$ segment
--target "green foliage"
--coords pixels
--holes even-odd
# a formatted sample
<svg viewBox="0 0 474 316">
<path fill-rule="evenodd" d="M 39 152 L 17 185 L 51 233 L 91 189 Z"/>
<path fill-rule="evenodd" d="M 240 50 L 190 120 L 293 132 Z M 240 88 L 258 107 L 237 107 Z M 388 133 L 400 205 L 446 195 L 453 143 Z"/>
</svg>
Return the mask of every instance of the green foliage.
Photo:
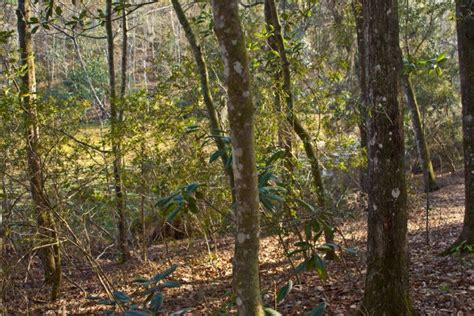
<svg viewBox="0 0 474 316">
<path fill-rule="evenodd" d="M 166 220 L 171 223 L 179 213 L 180 211 L 187 212 L 198 213 L 198 199 L 202 197 L 202 194 L 197 189 L 203 185 L 196 183 L 192 183 L 181 187 L 176 191 L 170 195 L 162 198 L 158 200 L 157 205 L 163 212 L 166 216 Z"/>
<path fill-rule="evenodd" d="M 167 280 L 177 268 L 176 264 L 162 272 L 160 272 L 151 278 L 140 277 L 134 280 L 134 284 L 138 285 L 140 289 L 136 291 L 132 295 L 128 295 L 124 292 L 118 291 L 113 292 L 113 299 L 103 299 L 96 297 L 91 297 L 89 298 L 97 303 L 95 304 L 102 305 L 119 306 L 120 309 L 124 311 L 124 315 L 157 315 L 163 311 L 164 296 L 163 291 L 168 288 L 176 288 L 181 287 L 179 283 L 171 280 Z M 181 315 L 190 310 L 191 309 L 184 309 L 171 314 L 174 315 Z M 110 312 L 108 311 L 103 314 L 107 314 Z"/>
</svg>

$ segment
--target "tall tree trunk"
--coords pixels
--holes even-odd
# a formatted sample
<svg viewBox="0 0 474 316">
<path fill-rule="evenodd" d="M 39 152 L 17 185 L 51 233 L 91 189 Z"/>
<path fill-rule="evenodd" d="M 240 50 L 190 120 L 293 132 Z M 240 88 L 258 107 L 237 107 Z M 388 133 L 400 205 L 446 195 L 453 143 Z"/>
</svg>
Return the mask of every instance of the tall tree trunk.
<svg viewBox="0 0 474 316">
<path fill-rule="evenodd" d="M 429 150 L 426 140 L 418 103 L 409 74 L 402 74 L 401 78 L 405 100 L 411 114 L 412 120 L 412 124 L 415 135 L 416 144 L 420 162 L 424 176 L 425 192 L 431 192 L 440 188 L 437 185 Z"/>
<path fill-rule="evenodd" d="M 198 42 L 190 24 L 178 0 L 172 0 L 172 4 L 173 6 L 179 21 L 185 33 L 185 35 L 191 47 L 199 75 L 201 87 L 201 92 L 208 114 L 210 129 L 210 133 L 214 140 L 217 148 L 222 152 L 221 158 L 224 170 L 227 175 L 229 180 L 229 184 L 232 194 L 232 202 L 235 203 L 234 181 L 234 177 L 231 166 L 228 162 L 228 156 L 226 152 L 225 144 L 221 137 L 221 126 L 220 126 L 216 110 L 210 90 L 209 77 L 206 63 L 202 51 L 202 49 Z"/>
<path fill-rule="evenodd" d="M 357 70 L 361 94 L 358 106 L 359 118 L 358 127 L 359 125 L 360 141 L 360 147 L 363 157 L 367 157 L 367 149 L 368 145 L 367 132 L 367 80 L 365 70 L 366 54 L 366 50 L 364 36 L 364 22 L 362 8 L 362 0 L 354 0 L 352 3 L 352 8 L 356 23 L 356 30 L 358 54 Z M 360 187 L 363 192 L 368 192 L 368 173 L 367 166 L 363 165 L 360 169 L 359 179 Z"/>
<path fill-rule="evenodd" d="M 218 37 L 224 68 L 228 97 L 228 109 L 232 143 L 233 170 L 235 178 L 236 213 L 236 230 L 235 249 L 233 261 L 233 283 L 238 311 L 238 315 L 264 315 L 259 280 L 259 263 L 258 259 L 259 249 L 260 222 L 259 213 L 259 198 L 254 141 L 254 104 L 252 99 L 248 57 L 243 33 L 240 22 L 238 7 L 238 0 L 212 0 L 215 33 Z"/>
<path fill-rule="evenodd" d="M 460 245 L 463 241 L 470 245 L 474 245 L 474 36 L 473 32 L 474 28 L 474 3 L 470 0 L 456 0 L 457 26 L 459 59 L 461 83 L 462 106 L 463 120 L 464 154 L 465 180 L 465 212 L 463 230 L 456 244 Z"/>
<path fill-rule="evenodd" d="M 124 262 L 128 260 L 130 256 L 128 247 L 127 230 L 127 221 L 125 201 L 122 180 L 122 164 L 121 141 L 121 134 L 120 129 L 122 115 L 117 103 L 116 85 L 115 76 L 114 47 L 114 39 L 112 21 L 113 15 L 112 0 L 106 0 L 106 14 L 105 25 L 107 36 L 108 60 L 109 84 L 109 93 L 111 113 L 111 137 L 113 161 L 113 173 L 115 197 L 115 202 L 116 212 L 118 216 L 118 244 L 121 254 L 121 261 Z"/>
<path fill-rule="evenodd" d="M 49 284 L 52 288 L 51 295 L 52 301 L 57 298 L 61 281 L 61 258 L 58 238 L 53 216 L 51 210 L 45 191 L 43 172 L 41 160 L 39 153 L 40 139 L 38 117 L 36 105 L 36 79 L 34 55 L 32 36 L 28 23 L 31 16 L 31 5 L 30 0 L 19 0 L 17 13 L 18 19 L 18 29 L 20 53 L 21 54 L 20 63 L 22 68 L 24 67 L 25 71 L 21 78 L 22 84 L 20 94 L 20 101 L 24 111 L 25 124 L 26 128 L 26 149 L 30 187 L 31 194 L 37 216 L 37 220 L 39 233 L 40 242 L 43 246 L 39 251 L 44 271 L 45 283 Z"/>
<path fill-rule="evenodd" d="M 287 55 L 276 5 L 274 0 L 265 0 L 265 18 L 269 29 L 273 30 L 273 34 L 268 38 L 269 45 L 274 51 L 278 52 L 280 58 L 281 70 L 281 76 L 278 78 L 283 80 L 282 88 L 285 98 L 285 107 L 282 112 L 286 113 L 286 118 L 288 122 L 303 143 L 304 149 L 307 157 L 310 163 L 313 182 L 315 187 L 318 204 L 322 209 L 327 210 L 330 208 L 328 199 L 322 179 L 317 153 L 312 144 L 310 135 L 298 119 L 294 111 L 293 91 L 291 78 L 290 65 Z M 331 230 L 325 231 L 326 242 L 333 242 L 333 234 Z"/>
<path fill-rule="evenodd" d="M 407 195 L 404 171 L 404 141 L 402 108 L 398 101 L 399 84 L 401 67 L 401 52 L 399 47 L 398 0 L 363 0 L 364 34 L 366 49 L 365 75 L 367 79 L 368 143 L 369 198 L 368 215 L 368 239 L 367 270 L 365 292 L 361 309 L 362 313 L 370 315 L 410 315 L 414 314 L 409 294 L 407 228 Z"/>
</svg>

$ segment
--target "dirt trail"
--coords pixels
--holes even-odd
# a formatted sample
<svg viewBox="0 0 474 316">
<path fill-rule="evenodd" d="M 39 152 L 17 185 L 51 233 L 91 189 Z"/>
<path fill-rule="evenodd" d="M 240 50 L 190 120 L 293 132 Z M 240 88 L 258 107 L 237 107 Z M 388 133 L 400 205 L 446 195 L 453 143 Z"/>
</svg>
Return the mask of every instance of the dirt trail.
<svg viewBox="0 0 474 316">
<path fill-rule="evenodd" d="M 443 187 L 430 195 L 432 209 L 430 213 L 430 244 L 426 245 L 425 222 L 425 193 L 412 192 L 410 198 L 409 246 L 411 251 L 411 286 L 414 305 L 422 315 L 474 315 L 474 257 L 439 257 L 437 254 L 451 244 L 459 234 L 463 217 L 463 203 L 464 193 L 463 180 L 460 174 L 443 176 L 439 180 Z M 168 253 L 163 245 L 150 248 L 150 262 L 146 264 L 136 260 L 124 265 L 118 265 L 109 260 L 101 260 L 104 270 L 108 272 L 117 289 L 130 293 L 134 291 L 131 281 L 138 276 L 152 276 L 172 263 L 180 265 L 173 277 L 182 283 L 182 288 L 169 290 L 165 294 L 166 311 L 174 311 L 186 307 L 193 307 L 192 315 L 209 315 L 218 308 L 225 306 L 230 297 L 232 239 L 227 237 L 218 240 L 213 246 L 213 252 L 209 253 L 203 240 L 191 240 L 171 243 Z M 301 284 L 296 284 L 286 299 L 276 307 L 284 315 L 303 315 L 323 300 L 328 304 L 327 315 L 348 315 L 357 308 L 363 295 L 364 281 L 365 221 L 363 211 L 359 219 L 344 224 L 341 228 L 349 245 L 358 251 L 356 256 L 344 255 L 343 259 L 328 263 L 329 280 L 322 282 L 313 272 L 301 274 Z M 87 314 L 96 313 L 105 307 L 97 307 L 87 300 L 87 296 L 102 294 L 90 269 L 80 268 L 79 261 L 76 268 L 68 267 L 65 271 L 67 275 L 63 285 L 64 297 L 53 305 L 45 302 L 47 291 L 40 286 L 29 281 L 20 288 L 10 290 L 13 299 L 6 303 L 12 313 L 24 313 L 28 310 L 34 313 L 49 313 L 66 312 L 72 314 Z M 261 275 L 265 304 L 270 307 L 274 307 L 275 290 L 282 286 L 291 276 L 291 269 L 275 238 L 267 237 L 262 240 Z M 33 274 L 38 275 L 38 271 L 33 269 Z"/>
</svg>

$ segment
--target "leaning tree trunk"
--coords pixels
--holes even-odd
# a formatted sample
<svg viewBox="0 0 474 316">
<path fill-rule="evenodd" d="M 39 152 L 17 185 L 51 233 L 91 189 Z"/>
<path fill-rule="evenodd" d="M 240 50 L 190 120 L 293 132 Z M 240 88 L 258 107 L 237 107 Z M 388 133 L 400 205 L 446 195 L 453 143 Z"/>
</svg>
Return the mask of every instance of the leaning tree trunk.
<svg viewBox="0 0 474 316">
<path fill-rule="evenodd" d="M 259 249 L 260 220 L 259 215 L 259 199 L 254 141 L 254 106 L 251 93 L 251 79 L 245 41 L 240 22 L 238 7 L 238 0 L 212 0 L 215 33 L 218 37 L 224 68 L 228 97 L 228 108 L 232 145 L 233 169 L 235 180 L 236 212 L 236 232 L 235 249 L 233 261 L 233 283 L 238 311 L 238 315 L 264 315 L 259 280 L 259 263 L 258 259 Z"/>
<path fill-rule="evenodd" d="M 179 21 L 185 33 L 187 39 L 192 50 L 196 65 L 199 75 L 201 87 L 201 92 L 208 114 L 210 129 L 210 133 L 214 140 L 218 150 L 222 152 L 221 158 L 224 170 L 228 177 L 232 196 L 232 202 L 235 202 L 234 183 L 234 177 L 231 166 L 228 162 L 229 157 L 227 153 L 225 144 L 220 134 L 221 129 L 216 110 L 210 90 L 209 77 L 206 63 L 200 46 L 195 36 L 191 26 L 178 0 L 172 0 L 172 4 L 173 6 Z"/>
<path fill-rule="evenodd" d="M 52 287 L 51 297 L 53 301 L 57 298 L 61 281 L 61 260 L 59 242 L 55 225 L 49 202 L 45 193 L 45 189 L 42 164 L 39 153 L 40 139 L 38 117 L 36 105 L 36 78 L 32 34 L 27 22 L 31 17 L 31 4 L 30 0 L 19 0 L 17 13 L 18 19 L 18 28 L 20 55 L 20 64 L 25 70 L 21 78 L 22 83 L 20 94 L 20 100 L 24 113 L 26 132 L 26 149 L 30 189 L 32 198 L 37 216 L 39 235 L 40 242 L 42 246 L 39 251 L 40 256 L 44 270 L 45 282 Z"/>
<path fill-rule="evenodd" d="M 367 270 L 365 292 L 361 309 L 362 313 L 370 315 L 412 315 L 414 312 L 409 295 L 407 229 L 407 195 L 404 171 L 404 143 L 402 110 L 398 100 L 399 84 L 401 68 L 401 52 L 399 46 L 399 33 L 397 0 L 363 0 L 364 33 L 366 52 L 365 70 L 367 80 L 368 140 L 369 201 L 368 214 L 368 239 Z"/>
<path fill-rule="evenodd" d="M 285 96 L 285 102 L 286 106 L 283 110 L 286 115 L 287 120 L 303 143 L 304 149 L 307 157 L 310 163 L 313 182 L 315 187 L 318 204 L 323 210 L 329 210 L 329 203 L 322 179 L 318 157 L 313 145 L 309 134 L 299 120 L 294 112 L 294 103 L 290 67 L 290 63 L 287 56 L 280 22 L 275 2 L 274 0 L 265 0 L 265 18 L 269 29 L 273 30 L 273 34 L 268 38 L 269 47 L 277 52 L 280 58 L 281 70 L 281 75 L 279 79 L 283 80 L 282 89 Z M 333 242 L 333 234 L 331 230 L 325 230 L 326 243 Z"/>
<path fill-rule="evenodd" d="M 425 134 L 422 122 L 418 103 L 409 74 L 402 74 L 401 78 L 405 100 L 411 114 L 414 133 L 420 162 L 424 176 L 425 192 L 431 192 L 440 188 L 437 185 L 429 150 L 426 140 Z"/>
<path fill-rule="evenodd" d="M 129 253 L 127 235 L 127 220 L 125 202 L 122 179 L 122 164 L 121 141 L 120 125 L 122 115 L 117 103 L 115 72 L 114 51 L 114 37 L 112 25 L 113 13 L 112 0 L 106 0 L 106 14 L 105 25 L 107 36 L 109 84 L 109 92 L 111 116 L 111 137 L 113 161 L 113 172 L 116 210 L 118 217 L 118 244 L 121 254 L 121 261 L 124 262 L 129 259 Z"/>
<path fill-rule="evenodd" d="M 280 25 L 277 9 L 274 0 L 265 0 L 265 18 L 269 29 L 273 30 L 273 34 L 269 37 L 268 41 L 271 48 L 278 53 L 280 58 L 281 76 L 278 78 L 283 81 L 282 88 L 285 98 L 285 107 L 283 111 L 286 115 L 286 119 L 292 127 L 304 145 L 305 152 L 310 163 L 313 180 L 315 187 L 319 206 L 323 208 L 327 208 L 327 197 L 322 180 L 319 162 L 316 151 L 311 142 L 311 137 L 299 120 L 294 112 L 294 103 L 291 78 L 290 63 L 287 57 L 282 32 L 281 23 Z"/>
<path fill-rule="evenodd" d="M 460 71 L 463 121 L 464 152 L 465 180 L 465 212 L 463 229 L 459 238 L 455 244 L 455 247 L 463 242 L 474 246 L 474 38 L 473 34 L 474 26 L 474 2 L 470 0 L 456 0 L 458 46 Z"/>
</svg>

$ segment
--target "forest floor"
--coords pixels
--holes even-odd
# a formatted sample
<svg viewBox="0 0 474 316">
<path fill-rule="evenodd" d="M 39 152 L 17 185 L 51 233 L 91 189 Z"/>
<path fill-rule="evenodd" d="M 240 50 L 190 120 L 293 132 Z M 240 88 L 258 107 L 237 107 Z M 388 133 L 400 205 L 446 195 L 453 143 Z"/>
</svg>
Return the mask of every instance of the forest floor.
<svg viewBox="0 0 474 316">
<path fill-rule="evenodd" d="M 462 173 L 440 176 L 439 181 L 442 186 L 440 190 L 431 194 L 430 229 L 430 243 L 426 243 L 425 220 L 426 195 L 411 188 L 409 222 L 409 245 L 411 253 L 410 278 L 411 295 L 416 309 L 423 315 L 474 315 L 474 257 L 442 256 L 437 255 L 449 246 L 459 234 L 463 218 L 464 189 Z M 234 241 L 229 237 L 220 237 L 211 247 L 210 253 L 204 240 L 187 240 L 171 242 L 168 246 L 159 245 L 149 248 L 149 263 L 144 263 L 137 259 L 122 265 L 106 259 L 98 260 L 116 288 L 130 294 L 137 289 L 132 280 L 139 276 L 150 277 L 174 264 L 179 265 L 172 277 L 183 285 L 179 288 L 165 290 L 165 305 L 167 311 L 174 311 L 187 307 L 193 308 L 189 315 L 210 315 L 223 307 L 225 312 L 231 310 L 231 259 Z M 274 299 L 276 290 L 292 278 L 295 284 L 288 297 L 276 307 L 284 315 L 303 315 L 324 300 L 327 304 L 327 315 L 351 315 L 360 304 L 364 289 L 366 221 L 364 211 L 360 210 L 360 218 L 346 221 L 340 228 L 349 247 L 357 249 L 356 255 L 345 254 L 342 258 L 328 263 L 329 280 L 321 281 L 314 272 L 304 272 L 301 276 L 301 284 L 297 284 L 290 266 L 279 245 L 276 237 L 266 237 L 261 242 L 261 277 L 265 306 L 275 307 Z M 10 291 L 12 300 L 5 302 L 11 313 L 52 314 L 96 314 L 107 307 L 94 305 L 87 297 L 91 295 L 104 295 L 91 268 L 78 264 L 66 266 L 61 299 L 54 303 L 47 303 L 48 290 L 38 282 L 33 283 L 30 279 Z M 32 273 L 39 277 L 36 265 L 33 265 Z"/>
</svg>

